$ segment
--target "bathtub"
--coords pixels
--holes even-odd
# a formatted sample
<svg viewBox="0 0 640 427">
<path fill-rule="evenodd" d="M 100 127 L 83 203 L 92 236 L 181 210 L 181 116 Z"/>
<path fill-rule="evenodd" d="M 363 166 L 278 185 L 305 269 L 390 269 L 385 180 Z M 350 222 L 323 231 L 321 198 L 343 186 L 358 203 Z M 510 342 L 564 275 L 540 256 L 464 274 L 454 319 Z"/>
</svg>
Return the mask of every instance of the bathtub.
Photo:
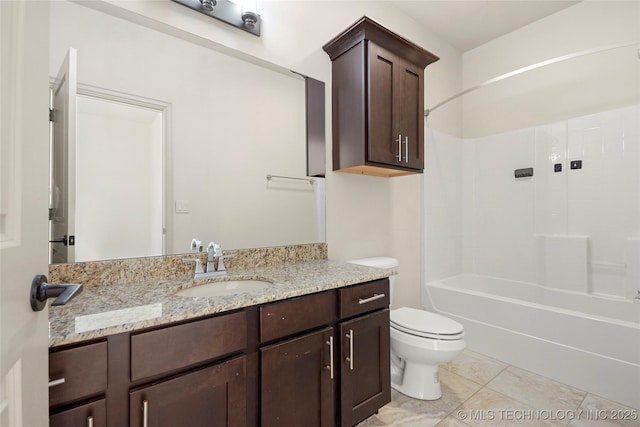
<svg viewBox="0 0 640 427">
<path fill-rule="evenodd" d="M 601 297 L 584 293 L 549 288 L 535 284 L 477 275 L 465 274 L 427 283 L 422 296 L 423 307 L 454 319 L 464 325 L 468 348 L 510 364 L 629 406 L 640 409 L 640 301 Z"/>
</svg>

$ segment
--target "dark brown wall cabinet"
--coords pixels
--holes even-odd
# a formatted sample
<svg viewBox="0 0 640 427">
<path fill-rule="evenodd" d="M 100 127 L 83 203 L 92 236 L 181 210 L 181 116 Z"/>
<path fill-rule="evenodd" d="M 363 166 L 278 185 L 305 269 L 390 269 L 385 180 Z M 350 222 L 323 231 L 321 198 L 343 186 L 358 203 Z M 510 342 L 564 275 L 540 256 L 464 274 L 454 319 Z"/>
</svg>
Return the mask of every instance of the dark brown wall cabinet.
<svg viewBox="0 0 640 427">
<path fill-rule="evenodd" d="M 424 164 L 424 70 L 427 65 L 437 61 L 438 57 L 367 18 L 364 17 L 328 43 L 323 48 L 332 61 L 333 170 L 351 173 L 390 177 L 423 172 Z"/>
<path fill-rule="evenodd" d="M 55 348 L 50 351 L 50 424 L 54 427 L 191 426 L 301 426 L 310 427 L 353 426 L 373 414 L 390 400 L 388 278 L 247 308 L 233 312 L 165 326 L 110 336 L 106 339 L 74 346 Z"/>
</svg>

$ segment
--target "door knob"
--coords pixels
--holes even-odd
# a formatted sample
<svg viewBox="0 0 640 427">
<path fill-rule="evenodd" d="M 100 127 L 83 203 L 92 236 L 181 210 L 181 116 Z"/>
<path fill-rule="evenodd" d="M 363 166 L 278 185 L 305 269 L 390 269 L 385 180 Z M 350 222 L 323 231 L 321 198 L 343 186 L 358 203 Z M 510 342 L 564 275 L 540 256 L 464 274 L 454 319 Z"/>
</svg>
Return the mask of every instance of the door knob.
<svg viewBox="0 0 640 427">
<path fill-rule="evenodd" d="M 60 239 L 51 240 L 48 242 L 53 243 L 63 243 L 64 246 L 74 246 L 75 244 L 75 236 L 72 235 L 70 236 L 65 235 Z"/>
<path fill-rule="evenodd" d="M 31 285 L 30 298 L 31 307 L 33 311 L 40 311 L 45 307 L 47 298 L 56 298 L 52 304 L 53 305 L 64 305 L 82 291 L 82 284 L 64 284 L 52 285 L 48 284 L 48 278 L 44 275 L 36 275 L 33 280 Z"/>
</svg>

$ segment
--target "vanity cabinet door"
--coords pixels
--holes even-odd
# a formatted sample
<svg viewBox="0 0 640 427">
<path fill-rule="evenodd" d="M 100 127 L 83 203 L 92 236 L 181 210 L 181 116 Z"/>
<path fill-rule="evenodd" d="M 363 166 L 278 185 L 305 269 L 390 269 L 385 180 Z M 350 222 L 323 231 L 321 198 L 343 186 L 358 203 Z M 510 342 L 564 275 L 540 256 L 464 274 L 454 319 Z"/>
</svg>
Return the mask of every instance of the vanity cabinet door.
<svg viewBox="0 0 640 427">
<path fill-rule="evenodd" d="M 390 341 L 389 310 L 385 309 L 366 315 L 339 324 L 341 347 L 341 360 L 340 364 L 341 380 L 340 400 L 341 404 L 341 426 L 352 426 L 370 416 L 391 400 L 390 369 Z"/>
<path fill-rule="evenodd" d="M 195 371 L 130 392 L 130 427 L 171 427 L 180 426 L 199 427 L 222 426 L 246 426 L 246 355 Z"/>
<path fill-rule="evenodd" d="M 106 403 L 104 398 L 100 400 L 76 407 L 50 416 L 50 427 L 106 427 Z"/>
<path fill-rule="evenodd" d="M 338 374 L 332 350 L 334 346 L 334 331 L 332 327 L 326 327 L 316 332 L 265 347 L 261 349 L 261 427 L 303 426 L 308 427 L 335 426 L 335 382 Z"/>
</svg>

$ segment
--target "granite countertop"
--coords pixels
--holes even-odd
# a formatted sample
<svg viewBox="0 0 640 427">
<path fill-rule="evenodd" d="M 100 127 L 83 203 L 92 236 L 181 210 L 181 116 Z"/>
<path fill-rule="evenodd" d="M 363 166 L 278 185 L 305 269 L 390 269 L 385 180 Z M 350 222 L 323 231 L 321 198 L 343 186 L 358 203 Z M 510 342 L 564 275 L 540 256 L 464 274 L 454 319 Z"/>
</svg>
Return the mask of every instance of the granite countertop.
<svg viewBox="0 0 640 427">
<path fill-rule="evenodd" d="M 65 306 L 49 307 L 50 335 L 50 347 L 74 343 L 106 336 L 232 310 L 259 304 L 346 286 L 387 277 L 397 274 L 393 269 L 383 269 L 327 260 L 312 261 L 249 269 L 239 269 L 228 272 L 228 276 L 194 282 L 190 277 L 124 284 L 99 285 L 87 287 Z M 229 280 L 258 279 L 273 282 L 273 286 L 263 290 L 227 296 L 193 298 L 176 296 L 175 292 L 188 287 L 225 279 Z"/>
</svg>

